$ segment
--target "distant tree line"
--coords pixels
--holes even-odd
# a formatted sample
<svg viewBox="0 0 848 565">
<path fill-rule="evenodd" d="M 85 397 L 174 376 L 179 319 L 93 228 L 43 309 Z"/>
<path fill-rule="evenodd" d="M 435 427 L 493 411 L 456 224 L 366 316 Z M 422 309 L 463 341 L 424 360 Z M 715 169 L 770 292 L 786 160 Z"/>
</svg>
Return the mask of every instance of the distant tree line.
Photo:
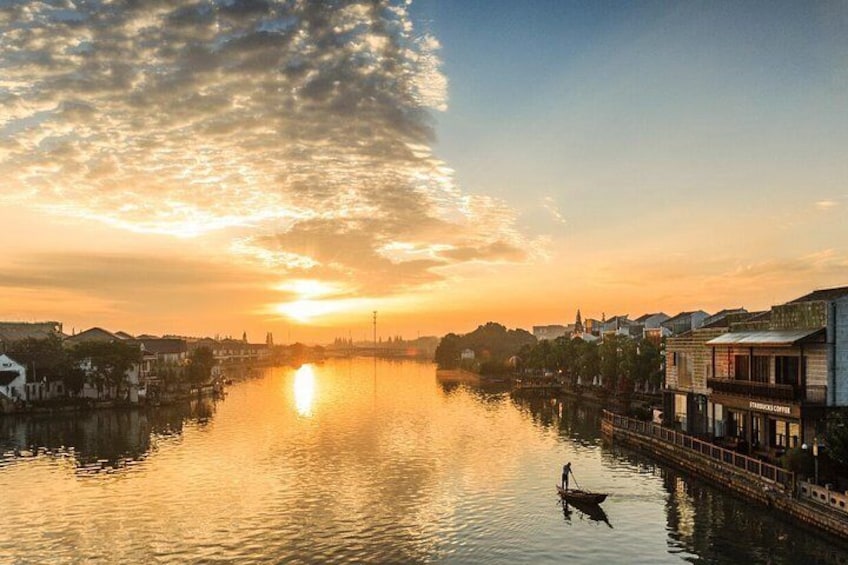
<svg viewBox="0 0 848 565">
<path fill-rule="evenodd" d="M 543 340 L 534 345 L 525 346 L 518 353 L 519 363 L 518 368 L 554 372 L 562 376 L 565 381 L 575 385 L 579 381 L 585 384 L 593 382 L 596 376 L 601 376 L 604 387 L 612 391 L 628 391 L 633 390 L 634 385 L 654 387 L 661 386 L 663 378 L 663 358 L 661 346 L 649 340 L 633 338 L 621 335 L 608 335 L 598 342 L 586 341 L 578 337 L 572 338 L 565 336 L 552 340 Z"/>
</svg>

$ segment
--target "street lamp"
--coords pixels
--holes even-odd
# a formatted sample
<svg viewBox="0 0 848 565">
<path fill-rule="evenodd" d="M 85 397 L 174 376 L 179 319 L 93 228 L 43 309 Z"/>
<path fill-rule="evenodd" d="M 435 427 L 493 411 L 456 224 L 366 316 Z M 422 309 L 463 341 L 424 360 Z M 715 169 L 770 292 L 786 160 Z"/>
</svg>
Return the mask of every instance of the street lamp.
<svg viewBox="0 0 848 565">
<path fill-rule="evenodd" d="M 817 486 L 818 484 L 818 455 L 819 447 L 817 437 L 814 437 L 812 447 L 812 453 L 814 460 L 814 481 Z M 808 445 L 804 442 L 801 447 L 805 452 L 808 448 Z"/>
<path fill-rule="evenodd" d="M 812 449 L 814 460 L 814 476 L 815 484 L 817 485 L 819 484 L 818 475 L 818 455 L 819 447 L 817 437 L 814 437 Z"/>
</svg>

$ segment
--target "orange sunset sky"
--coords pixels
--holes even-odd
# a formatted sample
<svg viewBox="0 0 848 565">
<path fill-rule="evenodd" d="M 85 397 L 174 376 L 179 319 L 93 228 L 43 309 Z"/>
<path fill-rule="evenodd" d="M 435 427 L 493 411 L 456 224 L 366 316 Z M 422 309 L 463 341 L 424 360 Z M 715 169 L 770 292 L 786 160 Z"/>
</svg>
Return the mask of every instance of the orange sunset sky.
<svg viewBox="0 0 848 565">
<path fill-rule="evenodd" d="M 242 336 L 261 342 L 272 331 L 276 342 L 326 342 L 337 336 L 371 337 L 371 311 L 379 311 L 378 333 L 410 337 L 468 331 L 489 320 L 517 327 L 573 321 L 577 308 L 590 317 L 733 307 L 761 309 L 823 287 L 848 284 L 848 9 L 844 3 L 680 3 L 458 2 L 423 0 L 414 2 L 149 2 L 138 8 L 111 2 L 15 3 L 0 6 L 0 198 L 4 223 L 0 297 L 0 320 L 62 320 L 68 333 L 95 325 L 135 333 Z"/>
</svg>

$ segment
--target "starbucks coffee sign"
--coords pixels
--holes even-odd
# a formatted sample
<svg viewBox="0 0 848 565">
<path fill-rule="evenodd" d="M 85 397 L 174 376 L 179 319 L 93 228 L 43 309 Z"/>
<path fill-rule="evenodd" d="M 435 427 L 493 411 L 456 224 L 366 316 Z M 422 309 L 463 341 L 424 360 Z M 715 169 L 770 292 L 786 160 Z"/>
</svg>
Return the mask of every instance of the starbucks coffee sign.
<svg viewBox="0 0 848 565">
<path fill-rule="evenodd" d="M 749 404 L 750 409 L 768 412 L 778 414 L 791 415 L 791 407 L 783 405 L 753 401 L 750 401 Z"/>
</svg>

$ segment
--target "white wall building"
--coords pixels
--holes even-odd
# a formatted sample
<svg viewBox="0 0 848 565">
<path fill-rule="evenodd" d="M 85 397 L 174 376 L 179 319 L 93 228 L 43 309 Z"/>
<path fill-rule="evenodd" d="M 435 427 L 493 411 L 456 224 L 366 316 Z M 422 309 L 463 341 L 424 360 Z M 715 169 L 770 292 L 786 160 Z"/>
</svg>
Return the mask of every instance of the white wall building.
<svg viewBox="0 0 848 565">
<path fill-rule="evenodd" d="M 3 353 L 0 357 L 0 394 L 12 400 L 27 401 L 26 388 L 26 368 L 15 361 Z"/>
</svg>

